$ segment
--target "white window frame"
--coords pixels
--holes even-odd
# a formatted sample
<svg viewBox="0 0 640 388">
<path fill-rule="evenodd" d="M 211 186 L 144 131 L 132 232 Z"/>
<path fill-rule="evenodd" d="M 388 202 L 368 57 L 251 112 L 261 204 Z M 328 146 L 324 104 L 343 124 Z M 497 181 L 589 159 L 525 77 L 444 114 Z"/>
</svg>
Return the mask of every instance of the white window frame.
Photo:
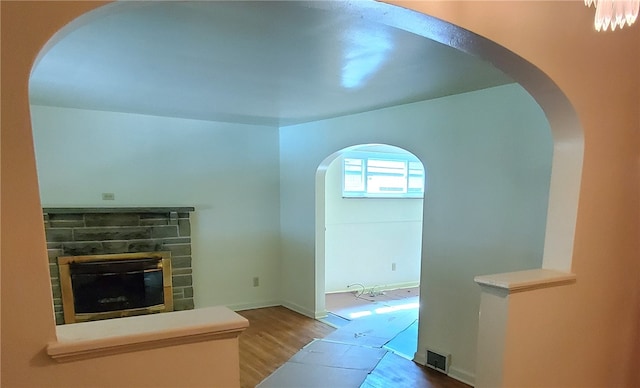
<svg viewBox="0 0 640 388">
<path fill-rule="evenodd" d="M 342 198 L 424 198 L 426 175 L 424 167 L 416 157 L 410 154 L 406 154 L 360 151 L 353 151 L 343 155 L 342 168 Z"/>
</svg>

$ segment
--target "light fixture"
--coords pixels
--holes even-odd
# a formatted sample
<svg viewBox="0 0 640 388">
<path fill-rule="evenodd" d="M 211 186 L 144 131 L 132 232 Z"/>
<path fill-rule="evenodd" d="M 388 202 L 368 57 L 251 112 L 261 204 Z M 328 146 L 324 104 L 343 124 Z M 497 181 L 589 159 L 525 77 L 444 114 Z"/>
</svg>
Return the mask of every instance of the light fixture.
<svg viewBox="0 0 640 388">
<path fill-rule="evenodd" d="M 634 23 L 638 15 L 640 7 L 640 0 L 584 0 L 586 6 L 594 5 L 596 9 L 594 24 L 597 31 L 606 30 L 610 27 L 613 32 L 617 27 L 622 28 L 626 25 L 625 24 L 629 26 Z"/>
</svg>

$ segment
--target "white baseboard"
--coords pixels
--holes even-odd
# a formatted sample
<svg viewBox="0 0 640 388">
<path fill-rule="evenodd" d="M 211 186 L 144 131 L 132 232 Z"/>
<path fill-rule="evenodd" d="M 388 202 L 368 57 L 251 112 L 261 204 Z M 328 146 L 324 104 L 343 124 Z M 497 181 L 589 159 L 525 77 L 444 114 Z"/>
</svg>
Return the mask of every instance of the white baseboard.
<svg viewBox="0 0 640 388">
<path fill-rule="evenodd" d="M 310 318 L 317 319 L 321 317 L 321 316 L 316 317 L 317 313 L 313 311 L 289 301 L 282 301 L 281 305 L 291 310 L 306 316 Z"/>
<path fill-rule="evenodd" d="M 448 376 L 464 383 L 473 387 L 475 383 L 475 375 L 467 371 L 457 368 L 454 366 L 450 366 Z"/>
<path fill-rule="evenodd" d="M 376 291 L 386 291 L 400 289 L 418 287 L 420 283 L 419 284 L 419 280 L 414 282 L 408 282 L 388 284 L 378 285 L 379 284 L 368 285 L 364 285 L 366 293 L 374 286 Z M 327 291 L 326 294 L 360 291 L 360 287 L 354 286 L 355 287 L 346 288 L 338 290 Z"/>
<path fill-rule="evenodd" d="M 414 355 L 413 361 L 423 366 L 426 366 L 426 357 L 425 352 L 416 352 Z"/>
<path fill-rule="evenodd" d="M 263 301 L 265 302 L 260 302 L 240 304 L 226 305 L 226 307 L 234 311 L 240 311 L 254 309 L 270 307 L 279 306 L 283 304 L 279 301 Z"/>
</svg>

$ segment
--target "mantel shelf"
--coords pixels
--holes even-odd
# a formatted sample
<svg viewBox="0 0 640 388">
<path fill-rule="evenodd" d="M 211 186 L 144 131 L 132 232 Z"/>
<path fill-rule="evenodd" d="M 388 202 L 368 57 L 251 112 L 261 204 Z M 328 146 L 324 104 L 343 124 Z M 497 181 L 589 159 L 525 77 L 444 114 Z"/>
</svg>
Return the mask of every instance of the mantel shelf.
<svg viewBox="0 0 640 388">
<path fill-rule="evenodd" d="M 169 207 L 167 207 L 53 207 L 43 208 L 43 213 L 50 214 L 66 214 L 89 213 L 93 213 L 97 214 L 102 213 L 162 213 L 173 212 L 186 213 L 195 211 L 195 207 L 181 206 Z"/>
</svg>

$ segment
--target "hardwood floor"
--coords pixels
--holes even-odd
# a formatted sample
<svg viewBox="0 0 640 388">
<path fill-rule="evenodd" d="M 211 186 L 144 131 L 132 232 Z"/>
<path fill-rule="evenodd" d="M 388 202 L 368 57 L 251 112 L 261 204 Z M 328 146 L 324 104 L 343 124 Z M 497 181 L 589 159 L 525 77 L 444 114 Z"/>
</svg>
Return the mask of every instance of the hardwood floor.
<svg viewBox="0 0 640 388">
<path fill-rule="evenodd" d="M 398 388 L 415 388 L 419 387 L 430 388 L 469 388 L 471 387 L 457 380 L 451 378 L 446 375 L 430 369 L 392 353 L 388 352 L 369 375 L 361 387 L 364 388 L 387 388 L 391 387 Z"/>
<path fill-rule="evenodd" d="M 334 331 L 333 327 L 302 315 L 280 306 L 237 312 L 250 321 L 250 326 L 240 337 L 240 380 L 242 388 L 253 388 L 287 361 L 303 347 L 316 338 L 322 338 Z M 403 387 L 446 388 L 469 388 L 469 386 L 440 373 L 412 362 L 389 352 L 367 378 L 362 387 L 371 388 Z"/>
<path fill-rule="evenodd" d="M 288 360 L 303 347 L 316 338 L 322 338 L 336 329 L 323 323 L 294 312 L 282 306 L 242 311 L 237 313 L 249 320 L 250 325 L 240 337 L 240 379 L 242 388 L 253 388 Z"/>
</svg>

